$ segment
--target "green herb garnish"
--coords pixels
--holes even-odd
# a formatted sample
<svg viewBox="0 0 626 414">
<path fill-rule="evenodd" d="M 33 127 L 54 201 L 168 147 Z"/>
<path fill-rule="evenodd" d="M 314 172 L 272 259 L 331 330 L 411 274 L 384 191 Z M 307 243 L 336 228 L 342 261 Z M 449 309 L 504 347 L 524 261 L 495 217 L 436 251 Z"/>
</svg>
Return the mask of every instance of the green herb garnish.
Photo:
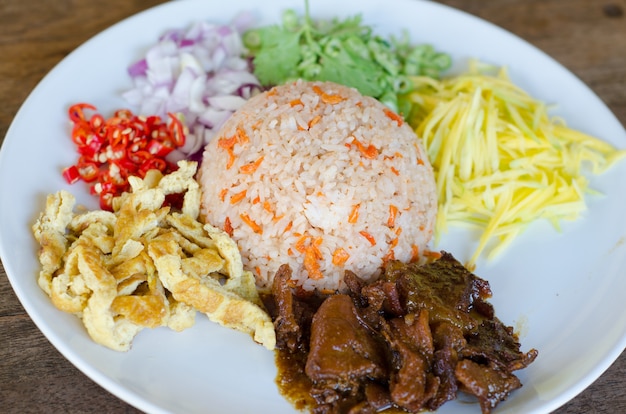
<svg viewBox="0 0 626 414">
<path fill-rule="evenodd" d="M 292 10 L 284 11 L 281 25 L 272 25 L 250 30 L 243 35 L 244 43 L 253 57 L 254 73 L 264 86 L 272 86 L 298 79 L 330 81 L 356 88 L 361 93 L 378 99 L 396 112 L 401 112 L 399 97 L 413 89 L 410 77 L 423 75 L 438 78 L 443 71 L 449 68 L 451 61 L 449 55 L 435 51 L 431 45 L 411 46 L 406 31 L 400 39 L 392 38 L 386 39 L 374 34 L 372 28 L 362 24 L 362 17 L 358 15 L 344 19 L 323 20 L 313 21 L 310 16 L 308 0 L 305 0 L 305 15 L 301 18 Z"/>
</svg>

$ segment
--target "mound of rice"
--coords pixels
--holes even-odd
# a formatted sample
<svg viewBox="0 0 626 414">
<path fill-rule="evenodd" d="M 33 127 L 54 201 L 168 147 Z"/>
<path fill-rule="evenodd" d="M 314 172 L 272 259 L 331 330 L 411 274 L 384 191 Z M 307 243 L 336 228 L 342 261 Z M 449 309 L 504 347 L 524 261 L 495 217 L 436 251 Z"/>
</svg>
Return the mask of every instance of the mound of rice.
<svg viewBox="0 0 626 414">
<path fill-rule="evenodd" d="M 371 280 L 379 276 L 384 261 L 394 259 L 409 261 L 418 259 L 432 237 L 437 207 L 436 190 L 432 168 L 414 132 L 401 118 L 374 99 L 363 96 L 353 89 L 332 83 L 299 81 L 274 88 L 251 99 L 231 117 L 206 148 L 198 177 L 203 190 L 203 216 L 206 221 L 228 232 L 240 247 L 245 267 L 253 272 L 261 289 L 270 287 L 275 273 L 282 264 L 289 264 L 293 270 L 293 278 L 306 290 L 334 290 L 343 288 L 342 281 L 345 270 L 351 270 L 363 279 Z"/>
</svg>

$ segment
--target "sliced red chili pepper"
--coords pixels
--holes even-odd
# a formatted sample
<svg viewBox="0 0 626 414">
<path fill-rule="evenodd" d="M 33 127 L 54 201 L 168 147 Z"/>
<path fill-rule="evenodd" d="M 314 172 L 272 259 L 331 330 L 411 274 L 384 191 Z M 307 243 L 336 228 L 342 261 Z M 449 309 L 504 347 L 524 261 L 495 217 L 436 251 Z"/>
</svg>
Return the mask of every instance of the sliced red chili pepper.
<svg viewBox="0 0 626 414">
<path fill-rule="evenodd" d="M 89 183 L 95 181 L 99 177 L 100 173 L 100 168 L 96 163 L 92 162 L 86 162 L 76 166 L 80 175 L 80 178 L 84 181 Z"/>
<path fill-rule="evenodd" d="M 127 178 L 128 176 L 135 175 L 138 169 L 138 164 L 134 162 L 127 157 L 119 159 L 115 160 L 110 160 L 110 162 L 118 167 L 120 171 L 120 176 Z"/>
<path fill-rule="evenodd" d="M 127 158 L 134 163 L 138 165 L 144 164 L 143 163 L 147 160 L 153 158 L 151 153 L 145 150 L 140 150 L 138 151 L 130 152 L 127 154 Z"/>
<path fill-rule="evenodd" d="M 78 147 L 77 152 L 82 155 L 93 159 L 95 156 L 101 149 L 104 143 L 104 139 L 97 135 L 92 134 L 86 138 L 86 143 Z"/>
<path fill-rule="evenodd" d="M 131 121 L 130 125 L 141 137 L 145 136 L 145 133 L 150 130 L 150 128 L 146 122 L 147 121 L 142 121 L 140 117 L 136 117 Z"/>
<path fill-rule="evenodd" d="M 85 121 L 86 119 L 84 113 L 84 109 L 96 110 L 96 107 L 92 105 L 84 103 L 81 103 L 73 105 L 69 108 L 69 116 L 71 121 L 75 122 Z"/>
<path fill-rule="evenodd" d="M 145 124 L 149 130 L 151 130 L 162 124 L 162 121 L 160 117 L 156 116 L 148 116 L 145 121 Z"/>
<path fill-rule="evenodd" d="M 110 145 L 123 144 L 123 136 L 121 133 L 122 127 L 119 126 L 119 124 L 108 124 L 106 132 L 106 139 Z"/>
<path fill-rule="evenodd" d="M 89 134 L 90 136 L 90 131 L 89 124 L 81 122 L 75 124 L 72 130 L 72 139 L 75 144 L 79 147 L 86 144 Z"/>
<path fill-rule="evenodd" d="M 184 145 L 185 141 L 185 137 L 184 128 L 180 120 L 172 113 L 168 113 L 171 122 L 170 125 L 170 130 L 173 136 L 173 142 L 177 148 L 178 147 Z"/>
<path fill-rule="evenodd" d="M 81 179 L 80 174 L 77 167 L 74 165 L 63 169 L 62 174 L 62 175 L 68 184 L 73 184 Z"/>
<path fill-rule="evenodd" d="M 113 209 L 112 206 L 112 201 L 115 196 L 115 194 L 111 193 L 104 193 L 99 196 L 100 201 L 100 207 L 102 210 L 106 210 L 110 211 Z"/>
<path fill-rule="evenodd" d="M 148 141 L 146 137 L 144 136 L 141 137 L 135 136 L 132 141 L 133 142 L 129 142 L 128 147 L 128 151 L 131 152 L 136 152 L 141 151 L 146 149 L 148 145 Z"/>
<path fill-rule="evenodd" d="M 161 158 L 172 152 L 174 148 L 160 141 L 156 140 L 152 140 L 147 144 L 146 150 L 151 154 Z"/>
<path fill-rule="evenodd" d="M 154 169 L 164 172 L 166 170 L 167 164 L 165 160 L 157 158 L 150 158 L 145 161 L 139 168 L 139 172 L 142 177 L 146 174 L 149 170 Z"/>
<path fill-rule="evenodd" d="M 98 130 L 104 126 L 105 122 L 105 121 L 102 115 L 98 114 L 94 114 L 90 119 L 89 123 L 92 129 L 97 131 Z"/>
<path fill-rule="evenodd" d="M 109 180 L 105 181 L 99 182 L 99 186 L 97 186 L 96 192 L 99 194 L 103 194 L 114 193 L 117 189 L 117 187 L 115 183 Z"/>
<path fill-rule="evenodd" d="M 130 110 L 126 109 L 120 109 L 114 112 L 114 117 L 117 118 L 126 119 L 130 119 L 133 117 L 133 113 Z"/>
</svg>

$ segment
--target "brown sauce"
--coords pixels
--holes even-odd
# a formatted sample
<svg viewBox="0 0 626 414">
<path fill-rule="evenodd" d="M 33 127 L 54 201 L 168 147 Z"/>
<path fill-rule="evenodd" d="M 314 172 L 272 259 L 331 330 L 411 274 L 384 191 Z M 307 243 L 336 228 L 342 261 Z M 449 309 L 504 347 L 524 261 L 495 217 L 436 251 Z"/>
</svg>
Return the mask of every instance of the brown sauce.
<svg viewBox="0 0 626 414">
<path fill-rule="evenodd" d="M 296 354 L 279 350 L 275 350 L 275 361 L 278 371 L 276 381 L 280 394 L 284 397 L 298 410 L 303 410 L 314 406 L 315 402 L 310 392 L 313 384 L 304 371 L 304 366 L 306 362 L 306 355 L 302 354 Z"/>
</svg>

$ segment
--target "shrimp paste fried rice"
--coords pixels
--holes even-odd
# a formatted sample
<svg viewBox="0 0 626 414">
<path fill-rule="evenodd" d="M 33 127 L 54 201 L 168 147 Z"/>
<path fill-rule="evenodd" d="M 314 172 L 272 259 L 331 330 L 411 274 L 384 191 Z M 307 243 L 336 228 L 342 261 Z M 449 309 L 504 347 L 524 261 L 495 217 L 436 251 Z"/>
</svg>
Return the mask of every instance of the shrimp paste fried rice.
<svg viewBox="0 0 626 414">
<path fill-rule="evenodd" d="M 372 280 L 379 276 L 384 262 L 391 259 L 409 261 L 418 259 L 431 239 L 437 208 L 436 189 L 432 168 L 414 132 L 401 118 L 375 99 L 361 95 L 356 90 L 333 83 L 298 81 L 276 87 L 252 98 L 230 118 L 206 148 L 198 178 L 203 190 L 203 219 L 228 232 L 240 247 L 245 267 L 254 273 L 260 290 L 269 288 L 275 273 L 283 263 L 292 266 L 295 282 L 307 290 L 341 290 L 344 271 L 351 270 L 363 279 Z"/>
</svg>

